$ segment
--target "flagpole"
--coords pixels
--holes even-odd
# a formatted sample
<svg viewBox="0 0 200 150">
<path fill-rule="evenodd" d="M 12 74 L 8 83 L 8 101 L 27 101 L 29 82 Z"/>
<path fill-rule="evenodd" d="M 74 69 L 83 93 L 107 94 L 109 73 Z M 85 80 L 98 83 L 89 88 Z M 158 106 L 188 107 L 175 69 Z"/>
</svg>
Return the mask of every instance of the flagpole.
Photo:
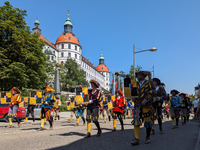
<svg viewBox="0 0 200 150">
<path fill-rule="evenodd" d="M 114 75 L 113 88 L 113 95 L 115 95 L 115 75 Z"/>
</svg>

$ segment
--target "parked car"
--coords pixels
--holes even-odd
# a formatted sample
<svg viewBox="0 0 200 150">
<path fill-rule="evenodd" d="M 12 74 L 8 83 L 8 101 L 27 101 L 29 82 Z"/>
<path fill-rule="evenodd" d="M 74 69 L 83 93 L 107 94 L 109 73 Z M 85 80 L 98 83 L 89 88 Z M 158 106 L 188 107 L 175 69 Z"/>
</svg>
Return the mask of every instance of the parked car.
<svg viewBox="0 0 200 150">
<path fill-rule="evenodd" d="M 34 113 L 35 119 L 40 119 L 41 105 L 36 105 L 34 108 Z M 30 113 L 28 117 L 31 118 L 32 118 L 31 114 Z M 26 110 L 27 110 L 27 109 L 26 108 Z"/>
<path fill-rule="evenodd" d="M 0 104 L 0 119 L 3 120 L 4 120 L 8 122 L 9 121 L 8 117 L 9 107 L 10 109 L 10 104 Z M 23 119 L 25 119 L 26 115 L 26 109 L 24 108 L 18 108 L 17 113 L 18 114 L 16 114 L 20 121 Z"/>
</svg>

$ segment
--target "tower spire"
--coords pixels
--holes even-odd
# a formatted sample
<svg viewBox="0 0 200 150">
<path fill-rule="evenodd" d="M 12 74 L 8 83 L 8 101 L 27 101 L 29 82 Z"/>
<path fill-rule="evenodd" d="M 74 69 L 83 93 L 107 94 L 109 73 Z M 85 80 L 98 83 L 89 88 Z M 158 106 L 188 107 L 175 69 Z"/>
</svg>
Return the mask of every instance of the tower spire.
<svg viewBox="0 0 200 150">
<path fill-rule="evenodd" d="M 67 33 L 72 33 L 72 30 L 73 26 L 69 17 L 69 9 L 68 11 L 68 17 L 64 25 L 64 34 Z"/>
</svg>

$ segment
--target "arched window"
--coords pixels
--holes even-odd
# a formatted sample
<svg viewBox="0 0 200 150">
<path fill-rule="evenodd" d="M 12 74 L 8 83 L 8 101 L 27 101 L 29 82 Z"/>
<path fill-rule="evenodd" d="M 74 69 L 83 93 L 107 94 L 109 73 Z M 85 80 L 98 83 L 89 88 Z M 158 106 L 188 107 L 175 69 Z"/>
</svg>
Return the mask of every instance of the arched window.
<svg viewBox="0 0 200 150">
<path fill-rule="evenodd" d="M 77 50 L 77 46 L 75 46 L 75 50 Z"/>
<path fill-rule="evenodd" d="M 62 57 L 64 57 L 64 53 L 62 51 L 61 56 Z"/>
<path fill-rule="evenodd" d="M 62 44 L 62 49 L 64 49 L 64 44 Z"/>
<path fill-rule="evenodd" d="M 71 49 L 71 44 L 68 44 L 68 49 Z"/>
<path fill-rule="evenodd" d="M 71 39 L 70 35 L 68 39 L 71 40 Z"/>
<path fill-rule="evenodd" d="M 75 54 L 75 59 L 77 59 L 77 54 Z"/>
<path fill-rule="evenodd" d="M 61 61 L 61 65 L 63 66 L 63 61 Z"/>
</svg>

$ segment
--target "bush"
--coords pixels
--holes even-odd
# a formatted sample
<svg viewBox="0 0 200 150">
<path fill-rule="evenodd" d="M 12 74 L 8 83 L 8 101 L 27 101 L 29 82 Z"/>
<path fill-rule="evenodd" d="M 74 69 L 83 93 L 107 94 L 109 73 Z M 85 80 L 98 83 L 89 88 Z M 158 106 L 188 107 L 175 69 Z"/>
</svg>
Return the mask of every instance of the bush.
<svg viewBox="0 0 200 150">
<path fill-rule="evenodd" d="M 61 99 L 61 104 L 63 105 L 60 106 L 60 110 L 61 112 L 68 111 L 67 108 L 66 102 L 65 101 L 65 97 L 62 95 L 61 94 L 60 101 Z"/>
</svg>

